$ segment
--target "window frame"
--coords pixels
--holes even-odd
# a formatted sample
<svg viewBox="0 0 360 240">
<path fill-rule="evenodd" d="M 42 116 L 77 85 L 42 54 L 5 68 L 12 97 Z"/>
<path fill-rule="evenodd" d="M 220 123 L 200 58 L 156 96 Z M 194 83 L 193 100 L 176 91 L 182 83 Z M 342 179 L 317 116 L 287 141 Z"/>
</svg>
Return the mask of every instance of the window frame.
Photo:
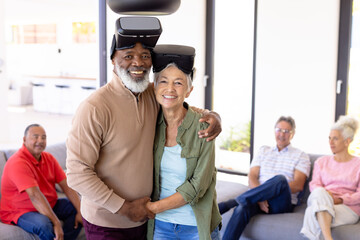
<svg viewBox="0 0 360 240">
<path fill-rule="evenodd" d="M 215 35 L 214 37 L 215 29 L 215 0 L 207 0 L 206 5 L 206 44 L 205 71 L 205 75 L 207 82 L 205 88 L 205 108 L 213 110 L 213 96 L 214 74 L 214 43 Z M 253 62 L 252 85 L 252 100 L 251 117 L 250 150 L 250 163 L 253 158 L 254 133 L 255 111 L 255 102 L 256 62 L 256 57 L 257 27 L 257 16 L 258 0 L 254 0 L 254 26 L 253 49 Z M 218 169 L 218 171 L 238 175 L 247 176 L 247 174 L 232 170 L 222 169 Z"/>
<path fill-rule="evenodd" d="M 336 98 L 335 121 L 339 118 L 340 115 L 345 115 L 347 111 L 347 90 L 348 86 L 349 68 L 351 40 L 352 18 L 352 14 L 353 0 L 340 0 L 340 6 L 339 29 L 338 54 L 337 72 L 336 85 Z"/>
</svg>

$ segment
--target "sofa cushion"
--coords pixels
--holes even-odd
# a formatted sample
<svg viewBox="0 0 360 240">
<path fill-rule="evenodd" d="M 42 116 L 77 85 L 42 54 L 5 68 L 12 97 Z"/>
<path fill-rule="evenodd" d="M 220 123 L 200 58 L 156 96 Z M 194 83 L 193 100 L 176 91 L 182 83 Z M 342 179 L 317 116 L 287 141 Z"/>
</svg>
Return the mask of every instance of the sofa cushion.
<svg viewBox="0 0 360 240">
<path fill-rule="evenodd" d="M 60 165 L 63 169 L 66 169 L 66 161 L 67 151 L 65 142 L 56 144 L 50 145 L 48 145 L 46 149 L 44 150 L 50 153 L 56 158 Z"/>
<path fill-rule="evenodd" d="M 217 180 L 216 184 L 217 200 L 218 203 L 231 199 L 232 199 L 238 196 L 249 189 L 248 186 L 246 186 L 242 184 L 234 182 Z"/>
<path fill-rule="evenodd" d="M 350 240 L 358 240 L 360 235 L 360 222 L 356 223 L 358 224 L 354 224 L 339 226 L 335 228 L 332 228 L 332 233 L 333 239 Z"/>
<path fill-rule="evenodd" d="M 245 229 L 240 239 L 243 240 L 257 239 L 278 240 L 289 240 L 287 239 L 296 240 L 304 240 L 305 238 L 299 233 L 302 227 L 303 223 L 304 212 L 306 207 L 304 204 L 300 206 L 296 207 L 293 213 L 277 214 L 269 215 L 265 214 L 261 214 L 257 215 L 250 220 L 250 222 Z M 351 224 L 332 228 L 332 235 L 334 239 L 349 240 L 358 240 L 360 233 L 360 221 L 356 224 Z"/>
<path fill-rule="evenodd" d="M 29 233 L 20 228 L 21 227 L 5 224 L 0 222 L 0 240 L 39 240 L 39 238 L 37 235 Z"/>
<path fill-rule="evenodd" d="M 257 215 L 250 220 L 250 222 L 245 229 L 240 239 L 242 240 L 249 239 L 256 239 L 277 240 L 282 239 L 301 240 L 305 240 L 300 233 L 303 221 L 303 213 L 296 212 L 294 213 L 272 214 L 261 214 Z"/>
<path fill-rule="evenodd" d="M 217 180 L 216 184 L 217 200 L 218 203 L 232 199 L 240 195 L 249 189 L 249 187 L 245 185 L 238 183 L 234 182 Z M 223 236 L 226 227 L 232 214 L 233 210 L 232 208 L 231 210 L 222 215 L 222 228 L 220 232 Z"/>
<path fill-rule="evenodd" d="M 6 158 L 6 161 L 15 153 L 19 150 L 17 149 L 5 149 L 7 150 L 3 150 L 5 154 Z"/>
<path fill-rule="evenodd" d="M 309 154 L 311 165 L 309 178 L 306 180 L 304 188 L 302 192 L 300 193 L 299 194 L 299 198 L 300 204 L 305 204 L 307 203 L 307 199 L 310 194 L 309 186 L 309 182 L 310 182 L 312 178 L 312 174 L 314 165 L 314 162 L 320 157 L 324 155 L 314 154 Z"/>
<path fill-rule="evenodd" d="M 269 215 L 264 214 L 260 214 L 252 218 L 250 222 L 246 228 L 240 239 L 242 240 L 259 239 L 289 239 L 293 240 L 299 239 L 303 240 L 302 236 L 298 234 L 302 225 L 303 215 L 306 206 L 302 205 L 295 208 L 294 213 L 277 214 Z M 218 181 L 216 186 L 218 197 L 218 202 L 230 199 L 235 197 L 248 190 L 248 186 L 243 185 L 243 184 Z M 223 227 L 221 230 L 221 234 L 224 234 L 225 229 L 230 219 L 234 209 L 230 210 L 222 215 L 222 221 Z M 276 234 L 274 229 L 279 229 L 277 228 L 284 225 L 284 231 L 278 231 Z M 226 194 L 226 196 L 218 196 L 221 194 Z M 288 238 L 284 238 L 285 235 Z"/>
<path fill-rule="evenodd" d="M 63 169 L 66 169 L 66 145 L 64 141 L 63 143 L 59 143 L 51 145 L 48 145 L 45 150 L 45 151 L 50 153 L 56 158 L 60 165 Z M 15 153 L 20 149 L 20 147 L 17 149 L 11 149 L 3 150 L 5 154 L 7 160 Z"/>
</svg>

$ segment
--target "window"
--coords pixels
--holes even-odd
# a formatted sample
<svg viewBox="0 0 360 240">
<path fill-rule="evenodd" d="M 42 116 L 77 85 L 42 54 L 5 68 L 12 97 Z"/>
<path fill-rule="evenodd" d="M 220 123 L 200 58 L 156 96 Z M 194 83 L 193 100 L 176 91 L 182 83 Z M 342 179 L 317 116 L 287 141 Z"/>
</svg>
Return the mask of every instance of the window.
<svg viewBox="0 0 360 240">
<path fill-rule="evenodd" d="M 215 34 L 214 57 L 214 82 L 213 99 L 214 109 L 221 115 L 223 132 L 216 140 L 217 149 L 216 152 L 216 167 L 227 172 L 248 173 L 250 164 L 250 146 L 251 124 L 252 102 L 253 62 L 254 36 L 254 12 L 255 5 L 254 1 L 227 0 L 216 2 L 215 8 Z M 236 23 L 236 28 L 228 27 L 229 23 Z M 236 41 L 231 41 L 228 39 L 236 39 Z"/>
<path fill-rule="evenodd" d="M 72 33 L 74 43 L 95 43 L 96 41 L 96 35 L 95 26 L 95 22 L 74 22 L 72 23 L 73 35 Z"/>
<path fill-rule="evenodd" d="M 13 35 L 12 39 L 13 43 L 20 44 L 55 44 L 56 42 L 56 24 L 30 24 L 28 25 L 13 25 L 12 28 L 12 35 Z"/>
</svg>

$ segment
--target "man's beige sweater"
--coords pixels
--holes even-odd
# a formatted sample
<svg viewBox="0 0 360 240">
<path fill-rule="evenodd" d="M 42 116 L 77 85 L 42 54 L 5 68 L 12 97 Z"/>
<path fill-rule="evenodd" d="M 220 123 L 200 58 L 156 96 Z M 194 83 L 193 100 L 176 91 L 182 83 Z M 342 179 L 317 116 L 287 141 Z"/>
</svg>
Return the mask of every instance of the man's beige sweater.
<svg viewBox="0 0 360 240">
<path fill-rule="evenodd" d="M 67 179 L 69 186 L 81 194 L 81 214 L 90 223 L 105 227 L 122 228 L 129 228 L 138 226 L 143 223 L 131 222 L 128 218 L 117 213 L 123 204 L 125 200 L 132 200 L 151 195 L 153 182 L 153 144 L 157 117 L 159 106 L 156 101 L 152 87 L 150 87 L 136 98 L 123 84 L 116 74 L 113 74 L 113 79 L 106 85 L 99 89 L 84 101 L 79 107 L 73 120 L 72 127 L 67 140 Z"/>
</svg>

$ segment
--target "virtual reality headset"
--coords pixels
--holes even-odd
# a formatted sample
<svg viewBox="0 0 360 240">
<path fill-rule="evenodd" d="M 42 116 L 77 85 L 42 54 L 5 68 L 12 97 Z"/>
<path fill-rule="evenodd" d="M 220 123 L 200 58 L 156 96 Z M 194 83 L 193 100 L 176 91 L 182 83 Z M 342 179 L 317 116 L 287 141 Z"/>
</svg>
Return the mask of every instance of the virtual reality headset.
<svg viewBox="0 0 360 240">
<path fill-rule="evenodd" d="M 192 79 L 194 71 L 194 66 L 195 50 L 193 47 L 181 45 L 158 45 L 153 49 L 152 54 L 153 72 L 159 72 L 163 70 L 167 65 L 171 63 L 175 63 L 179 69 L 183 71 L 186 74 L 191 74 Z"/>
<path fill-rule="evenodd" d="M 154 48 L 162 32 L 162 28 L 159 19 L 152 17 L 121 17 L 116 20 L 115 27 L 115 33 L 113 37 L 112 44 L 110 51 L 111 60 L 116 50 L 120 50 L 134 47 L 136 43 L 140 42 L 143 46 L 143 47 L 151 49 Z"/>
</svg>

